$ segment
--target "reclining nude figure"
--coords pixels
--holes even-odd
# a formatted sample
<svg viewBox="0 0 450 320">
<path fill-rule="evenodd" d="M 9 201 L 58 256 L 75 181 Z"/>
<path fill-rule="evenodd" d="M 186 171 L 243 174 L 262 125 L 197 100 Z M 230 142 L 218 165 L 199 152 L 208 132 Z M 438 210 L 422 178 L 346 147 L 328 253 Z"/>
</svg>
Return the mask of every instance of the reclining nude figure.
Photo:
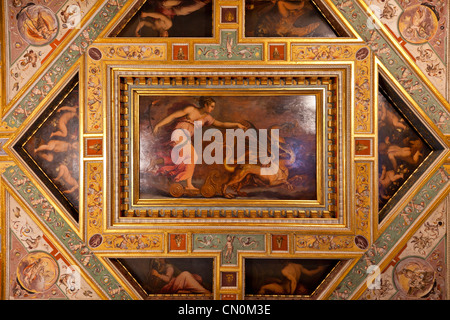
<svg viewBox="0 0 450 320">
<path fill-rule="evenodd" d="M 173 293 L 171 294 L 182 293 L 211 294 L 211 292 L 202 285 L 203 280 L 201 276 L 187 271 L 180 271 L 173 265 L 163 258 L 161 258 L 156 260 L 156 266 L 150 270 L 150 274 L 160 285 L 154 285 L 161 288 L 152 288 L 155 289 L 159 289 L 157 293 Z"/>
</svg>

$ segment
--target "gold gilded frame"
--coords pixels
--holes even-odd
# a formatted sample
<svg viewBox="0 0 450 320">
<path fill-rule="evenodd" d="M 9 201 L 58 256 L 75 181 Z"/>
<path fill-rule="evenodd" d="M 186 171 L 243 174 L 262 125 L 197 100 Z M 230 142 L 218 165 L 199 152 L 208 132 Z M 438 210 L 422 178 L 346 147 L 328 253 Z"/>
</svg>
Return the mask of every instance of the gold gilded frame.
<svg viewBox="0 0 450 320">
<path fill-rule="evenodd" d="M 199 89 L 195 88 L 173 89 L 133 89 L 131 94 L 133 103 L 130 110 L 124 110 L 125 113 L 130 115 L 132 119 L 131 134 L 133 138 L 130 146 L 132 149 L 132 161 L 130 174 L 132 175 L 131 184 L 132 206 L 135 206 L 144 208 L 148 206 L 160 206 L 170 208 L 209 207 L 233 207 L 237 206 L 243 209 L 259 206 L 270 208 L 288 207 L 301 205 L 305 207 L 324 207 L 324 182 L 323 176 L 325 159 L 323 147 L 325 134 L 323 128 L 325 125 L 323 116 L 325 107 L 325 98 L 326 94 L 325 89 L 290 88 L 285 86 L 281 89 L 273 88 L 249 88 L 233 89 L 229 88 L 217 89 Z M 261 96 L 274 95 L 278 96 L 289 95 L 308 95 L 316 97 L 316 117 L 317 121 L 316 125 L 317 139 L 316 147 L 317 153 L 316 177 L 318 181 L 316 191 L 316 200 L 260 200 L 256 201 L 234 200 L 227 200 L 223 199 L 214 201 L 207 198 L 199 201 L 194 198 L 176 199 L 168 199 L 160 200 L 140 198 L 137 191 L 139 187 L 139 176 L 133 173 L 139 172 L 139 121 L 138 113 L 139 103 L 139 97 L 148 95 L 157 96 L 174 96 L 178 95 L 187 96 L 198 96 L 202 95 L 211 96 L 237 96 Z"/>
<path fill-rule="evenodd" d="M 54 108 L 51 104 L 56 102 L 58 105 L 63 102 L 63 99 L 59 101 L 52 101 L 51 98 L 66 90 L 68 85 L 72 82 L 74 77 L 78 74 L 79 98 L 79 102 L 80 106 L 84 105 L 85 99 L 85 82 L 81 80 L 84 78 L 85 74 L 83 66 L 85 62 L 84 56 L 79 61 L 72 66 L 64 76 L 60 84 L 50 91 L 48 95 L 40 102 L 39 107 L 35 109 L 23 123 L 20 130 L 18 130 L 12 135 L 10 140 L 5 144 L 8 154 L 17 160 L 16 165 L 22 170 L 28 174 L 28 178 L 36 185 L 39 191 L 46 196 L 46 200 L 50 203 L 52 207 L 58 208 L 59 211 L 64 212 L 64 218 L 67 224 L 69 225 L 80 234 L 84 227 L 84 221 L 81 217 L 78 222 L 69 214 L 62 203 L 49 191 L 47 187 L 42 184 L 36 174 L 30 169 L 26 161 L 20 157 L 14 147 L 28 129 L 33 125 L 33 121 L 41 115 L 49 107 Z M 84 122 L 80 121 L 79 143 L 80 145 L 78 150 L 80 155 L 79 159 L 80 167 L 80 180 L 83 176 L 82 166 L 83 160 L 83 140 L 82 129 Z M 79 202 L 80 209 L 82 208 L 84 199 L 80 195 Z M 84 108 L 79 108 L 80 119 L 83 118 Z M 83 190 L 83 184 L 80 182 L 80 190 Z"/>
<path fill-rule="evenodd" d="M 373 137 L 374 122 L 371 109 L 360 102 L 361 97 L 371 96 L 372 92 L 371 86 L 358 94 L 358 98 L 352 95 L 355 90 L 355 83 L 370 81 L 372 69 L 372 58 L 369 54 L 363 59 L 355 60 L 355 54 L 361 49 L 366 50 L 364 45 L 305 46 L 291 45 L 291 57 L 295 62 L 295 68 L 290 64 L 270 66 L 257 70 L 252 66 L 246 67 L 229 65 L 226 71 L 206 67 L 201 68 L 189 66 L 175 68 L 169 67 L 159 68 L 151 66 L 159 61 L 161 56 L 140 56 L 139 64 L 117 54 L 124 45 L 106 45 L 98 43 L 93 47 L 101 52 L 102 60 L 88 56 L 88 79 L 102 89 L 102 97 L 109 97 L 95 108 L 86 109 L 86 130 L 85 137 L 104 137 L 95 133 L 99 127 L 107 129 L 104 152 L 115 156 L 106 159 L 106 168 L 102 166 L 101 172 L 108 176 L 109 196 L 107 202 L 112 199 L 107 205 L 107 211 L 114 214 L 102 220 L 108 225 L 116 227 L 138 228 L 153 226 L 148 212 L 139 210 L 130 212 L 127 217 L 121 218 L 116 212 L 118 207 L 110 204 L 117 200 L 113 186 L 117 185 L 116 176 L 127 171 L 120 172 L 117 165 L 120 160 L 114 150 L 119 137 L 113 115 L 118 109 L 111 108 L 121 102 L 121 109 L 126 113 L 133 98 L 118 95 L 120 90 L 128 90 L 128 86 L 142 86 L 151 83 L 165 86 L 164 89 L 189 88 L 224 83 L 243 85 L 255 85 L 256 81 L 264 89 L 277 90 L 277 86 L 303 84 L 317 84 L 321 77 L 334 77 L 340 80 L 336 84 L 330 84 L 330 89 L 335 90 L 338 94 L 326 96 L 326 103 L 341 103 L 345 115 L 340 118 L 331 110 L 326 116 L 326 124 L 344 126 L 348 132 L 342 131 L 340 138 L 343 158 L 341 164 L 357 163 L 353 155 L 354 145 L 350 142 L 357 132 L 361 132 L 363 137 Z M 309 219 L 301 212 L 274 210 L 271 217 L 295 217 L 297 221 L 286 223 L 286 227 L 302 227 L 303 222 L 310 226 L 323 223 L 318 221 L 317 212 L 309 212 Z M 333 229 L 349 230 L 354 228 L 354 218 L 348 213 L 353 209 L 347 209 L 341 219 L 330 224 L 331 219 L 323 219 Z M 164 56 L 165 45 L 155 44 L 149 52 L 159 52 Z M 190 222 L 197 212 L 189 212 L 184 215 L 182 220 Z M 140 52 L 142 45 L 127 46 L 128 52 Z M 167 212 L 158 213 L 161 217 L 181 214 L 168 209 Z M 330 167 L 326 169 L 327 173 L 336 173 L 337 169 L 331 169 L 334 160 L 330 160 Z M 349 191 L 346 197 L 353 193 L 351 184 L 341 188 Z M 337 186 L 337 182 L 330 181 L 325 188 L 333 188 Z M 374 167 L 372 163 L 368 169 L 370 182 Z M 334 153 L 337 145 L 328 147 L 327 153 Z M 333 138 L 333 132 L 324 132 L 325 138 Z M 353 175 L 355 171 L 349 167 L 345 176 Z M 168 227 L 176 226 L 159 220 L 158 229 L 161 223 Z M 232 217 L 233 212 L 227 212 L 228 217 Z M 267 222 L 258 224 L 267 227 Z M 130 139 L 128 135 L 120 138 Z M 121 82 L 121 78 L 126 79 L 125 83 Z M 205 221 L 198 224 L 205 226 Z M 321 218 L 329 218 L 320 214 Z M 149 66 L 142 66 L 144 62 Z"/>
</svg>

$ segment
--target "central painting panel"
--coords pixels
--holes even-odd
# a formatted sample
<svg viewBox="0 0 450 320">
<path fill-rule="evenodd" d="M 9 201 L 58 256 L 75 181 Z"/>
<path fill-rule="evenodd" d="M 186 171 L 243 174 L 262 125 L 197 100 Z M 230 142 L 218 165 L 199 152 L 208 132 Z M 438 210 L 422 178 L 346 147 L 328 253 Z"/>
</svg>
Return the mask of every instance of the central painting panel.
<svg viewBox="0 0 450 320">
<path fill-rule="evenodd" d="M 269 201 L 304 200 L 312 203 L 318 200 L 319 171 L 318 154 L 321 146 L 319 119 L 321 96 L 318 91 L 260 91 L 226 92 L 222 90 L 209 92 L 151 93 L 137 94 L 134 100 L 136 113 L 133 134 L 138 143 L 133 143 L 133 154 L 140 160 L 133 163 L 133 171 L 139 173 L 134 179 L 135 204 L 148 204 L 155 202 L 176 200 L 196 201 L 215 200 L 226 203 L 230 199 L 241 200 L 259 204 Z"/>
</svg>

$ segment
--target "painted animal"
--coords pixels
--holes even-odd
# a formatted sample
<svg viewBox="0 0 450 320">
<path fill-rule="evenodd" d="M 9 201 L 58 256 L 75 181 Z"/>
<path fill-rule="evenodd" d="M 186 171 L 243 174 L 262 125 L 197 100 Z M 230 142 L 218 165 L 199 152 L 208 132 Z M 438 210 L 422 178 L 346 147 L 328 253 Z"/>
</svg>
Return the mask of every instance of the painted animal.
<svg viewBox="0 0 450 320">
<path fill-rule="evenodd" d="M 262 175 L 260 170 L 264 167 L 260 164 L 239 164 L 233 168 L 225 163 L 224 165 L 227 170 L 232 173 L 227 182 L 222 185 L 222 195 L 227 198 L 234 198 L 235 196 L 227 191 L 229 187 L 234 187 L 238 196 L 247 196 L 246 192 L 241 192 L 240 189 L 245 186 L 251 184 L 268 187 L 278 186 L 282 185 L 286 186 L 289 190 L 293 190 L 294 188 L 291 182 L 302 178 L 299 176 L 295 176 L 289 180 L 289 166 L 294 164 L 296 158 L 295 153 L 288 144 L 280 145 L 280 149 L 284 151 L 289 157 L 286 159 L 280 159 L 278 165 L 278 169 L 276 173 L 271 175 Z"/>
</svg>

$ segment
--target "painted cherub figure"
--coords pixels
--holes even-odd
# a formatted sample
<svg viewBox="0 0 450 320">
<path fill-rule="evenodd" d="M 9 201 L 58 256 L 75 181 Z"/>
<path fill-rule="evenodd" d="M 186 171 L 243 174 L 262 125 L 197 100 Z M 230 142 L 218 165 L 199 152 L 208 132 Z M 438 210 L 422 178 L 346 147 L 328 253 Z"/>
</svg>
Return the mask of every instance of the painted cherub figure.
<svg viewBox="0 0 450 320">
<path fill-rule="evenodd" d="M 70 171 L 66 165 L 61 163 L 57 169 L 58 174 L 56 178 L 53 180 L 63 182 L 67 188 L 67 190 L 62 191 L 67 194 L 71 193 L 79 189 L 79 185 L 77 180 L 73 177 Z"/>
<path fill-rule="evenodd" d="M 227 235 L 227 240 L 224 248 L 225 250 L 225 252 L 224 257 L 226 262 L 231 262 L 232 257 L 234 248 L 233 244 L 235 237 L 236 236 Z"/>
<path fill-rule="evenodd" d="M 269 30 L 274 30 L 277 36 L 289 36 L 302 37 L 311 33 L 321 26 L 320 22 L 313 22 L 305 26 L 300 27 L 296 26 L 296 23 L 300 17 L 306 13 L 310 8 L 305 0 L 295 1 L 271 0 L 272 4 L 276 7 L 279 16 L 266 16 L 266 17 L 259 26 L 259 32 L 263 35 L 268 35 L 272 32 Z"/>
<path fill-rule="evenodd" d="M 142 12 L 140 16 L 140 20 L 135 30 L 135 36 L 140 37 L 141 35 L 141 29 L 144 27 L 148 27 L 158 32 L 159 36 L 164 37 L 169 37 L 169 31 L 173 25 L 172 21 L 174 16 L 183 16 L 188 15 L 202 8 L 212 0 L 200 1 L 196 0 L 192 3 L 185 4 L 186 1 L 172 0 L 169 1 L 161 1 L 158 5 L 156 11 Z"/>
<path fill-rule="evenodd" d="M 55 137 L 67 137 L 68 133 L 68 128 L 67 126 L 70 120 L 74 118 L 78 117 L 78 106 L 70 107 L 72 106 L 63 106 L 57 110 L 57 112 L 62 114 L 59 118 L 57 125 L 57 131 L 51 133 L 50 138 Z"/>
<path fill-rule="evenodd" d="M 53 139 L 55 140 L 51 140 L 46 144 L 40 145 L 38 148 L 34 149 L 34 152 L 44 159 L 50 162 L 54 161 L 54 154 L 57 153 L 73 152 L 77 152 L 79 148 L 79 142 L 70 142 L 59 140 Z"/>
</svg>

